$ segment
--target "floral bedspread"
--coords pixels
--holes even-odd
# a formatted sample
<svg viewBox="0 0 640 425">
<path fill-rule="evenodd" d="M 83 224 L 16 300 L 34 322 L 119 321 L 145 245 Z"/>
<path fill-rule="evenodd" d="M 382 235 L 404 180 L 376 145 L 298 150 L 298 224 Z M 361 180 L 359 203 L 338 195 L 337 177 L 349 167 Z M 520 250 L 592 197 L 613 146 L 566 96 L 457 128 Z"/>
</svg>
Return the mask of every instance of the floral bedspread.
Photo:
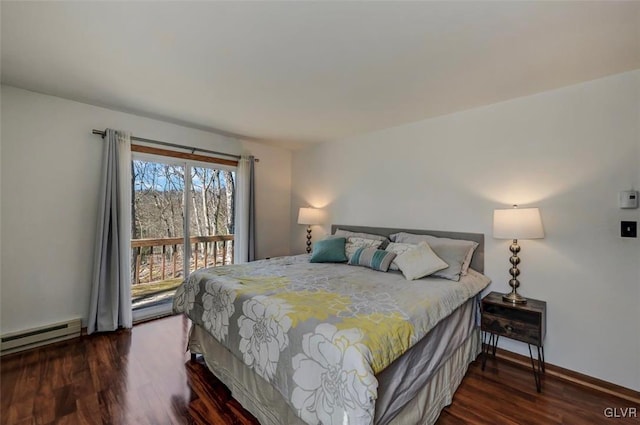
<svg viewBox="0 0 640 425">
<path fill-rule="evenodd" d="M 487 286 L 489 279 L 473 270 L 459 282 L 430 278 L 409 282 L 398 272 L 384 273 L 342 264 L 309 264 L 307 255 L 301 255 L 205 269 L 196 272 L 177 289 L 173 307 L 175 312 L 185 313 L 194 322 L 200 325 L 260 376 L 277 388 L 300 418 L 312 425 L 372 424 L 377 392 L 376 375 L 430 331 L 438 322 Z"/>
</svg>

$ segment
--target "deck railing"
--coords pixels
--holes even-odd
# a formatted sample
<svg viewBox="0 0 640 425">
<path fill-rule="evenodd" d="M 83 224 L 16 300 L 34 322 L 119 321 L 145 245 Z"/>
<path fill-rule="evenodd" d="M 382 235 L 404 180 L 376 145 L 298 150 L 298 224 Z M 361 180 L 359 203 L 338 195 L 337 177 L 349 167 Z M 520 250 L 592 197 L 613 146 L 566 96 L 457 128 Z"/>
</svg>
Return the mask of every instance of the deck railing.
<svg viewBox="0 0 640 425">
<path fill-rule="evenodd" d="M 131 239 L 134 259 L 133 284 L 147 283 L 184 276 L 183 268 L 184 238 L 163 238 Z M 214 236 L 196 236 L 190 238 L 191 252 L 191 258 L 189 259 L 190 271 L 203 267 L 233 264 L 233 247 L 234 235 L 216 235 Z"/>
</svg>

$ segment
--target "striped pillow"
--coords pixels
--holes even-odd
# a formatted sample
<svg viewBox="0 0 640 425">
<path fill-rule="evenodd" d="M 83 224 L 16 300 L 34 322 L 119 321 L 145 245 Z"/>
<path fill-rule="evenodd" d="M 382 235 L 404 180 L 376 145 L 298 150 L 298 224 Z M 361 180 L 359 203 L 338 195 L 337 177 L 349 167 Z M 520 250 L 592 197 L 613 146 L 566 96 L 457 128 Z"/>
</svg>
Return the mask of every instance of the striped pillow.
<svg viewBox="0 0 640 425">
<path fill-rule="evenodd" d="M 370 268 L 374 270 L 382 271 L 386 272 L 389 268 L 390 265 L 396 256 L 395 253 L 383 250 L 379 250 L 375 248 L 358 248 L 349 260 L 348 264 L 351 265 L 362 266 Z"/>
</svg>

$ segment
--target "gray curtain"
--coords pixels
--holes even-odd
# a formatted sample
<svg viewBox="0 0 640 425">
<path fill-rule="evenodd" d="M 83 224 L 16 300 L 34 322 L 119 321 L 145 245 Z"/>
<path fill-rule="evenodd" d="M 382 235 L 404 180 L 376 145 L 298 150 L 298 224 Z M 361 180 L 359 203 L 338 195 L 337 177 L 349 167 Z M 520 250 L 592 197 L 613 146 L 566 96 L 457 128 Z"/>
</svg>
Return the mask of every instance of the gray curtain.
<svg viewBox="0 0 640 425">
<path fill-rule="evenodd" d="M 249 218 L 248 229 L 248 261 L 254 261 L 256 258 L 255 252 L 256 244 L 256 238 L 255 203 L 255 156 L 249 156 L 249 191 L 248 214 Z"/>
<path fill-rule="evenodd" d="M 99 203 L 89 316 L 87 327 L 87 333 L 116 330 L 120 327 L 130 328 L 132 324 L 130 259 L 131 219 L 130 215 L 131 207 L 130 181 L 131 177 L 131 161 L 130 134 L 107 128 L 104 140 L 102 173 L 99 194 Z"/>
<path fill-rule="evenodd" d="M 255 158 L 252 156 L 242 156 L 239 161 L 237 172 L 237 180 L 235 200 L 235 216 L 234 259 L 236 263 L 244 263 L 256 259 L 255 248 L 256 243 L 255 234 L 256 223 L 255 220 Z"/>
</svg>

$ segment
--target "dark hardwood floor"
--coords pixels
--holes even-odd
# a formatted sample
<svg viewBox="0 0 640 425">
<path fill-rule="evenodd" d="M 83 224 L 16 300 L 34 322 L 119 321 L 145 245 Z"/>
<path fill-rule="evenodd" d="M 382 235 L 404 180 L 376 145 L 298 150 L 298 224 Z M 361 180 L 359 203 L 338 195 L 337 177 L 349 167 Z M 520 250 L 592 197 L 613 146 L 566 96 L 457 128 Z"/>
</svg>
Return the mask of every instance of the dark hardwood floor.
<svg viewBox="0 0 640 425">
<path fill-rule="evenodd" d="M 256 425 L 256 420 L 232 399 L 227 389 L 212 376 L 202 364 L 189 362 L 189 354 L 185 352 L 189 325 L 186 319 L 176 316 L 136 325 L 132 331 L 123 331 L 107 335 L 97 335 L 1 358 L 1 424 L 190 424 L 195 423 Z M 501 360 L 489 359 L 485 372 L 480 371 L 479 360 L 473 363 L 456 394 L 452 405 L 444 409 L 438 421 L 439 425 L 464 424 L 617 424 L 640 424 L 640 418 L 607 418 L 604 413 L 607 408 L 615 409 L 620 417 L 621 408 L 636 407 L 640 415 L 639 405 L 548 376 L 543 379 L 543 394 L 537 394 L 530 370 Z"/>
</svg>

